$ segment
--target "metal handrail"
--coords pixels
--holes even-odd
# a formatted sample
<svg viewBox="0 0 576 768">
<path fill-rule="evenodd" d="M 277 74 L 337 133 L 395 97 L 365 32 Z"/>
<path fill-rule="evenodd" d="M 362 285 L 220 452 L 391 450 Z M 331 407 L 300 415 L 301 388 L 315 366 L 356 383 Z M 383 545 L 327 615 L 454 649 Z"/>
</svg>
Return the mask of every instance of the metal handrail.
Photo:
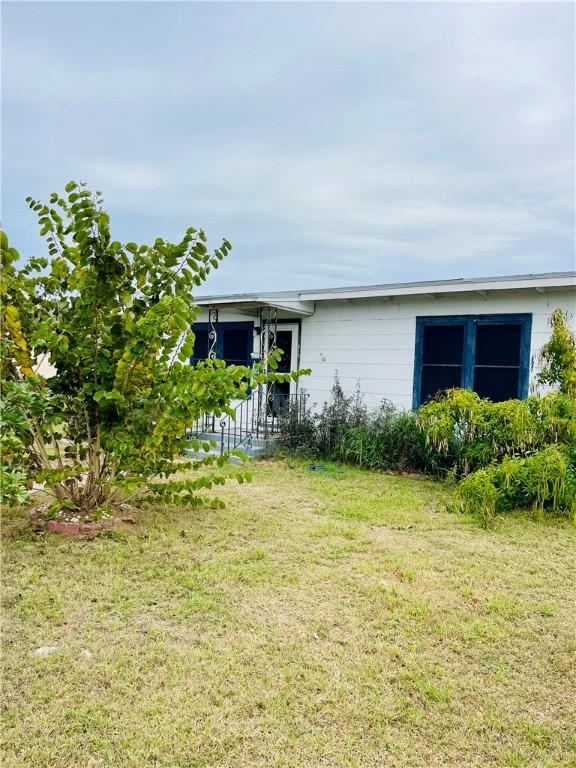
<svg viewBox="0 0 576 768">
<path fill-rule="evenodd" d="M 306 393 L 297 393 L 288 395 L 275 391 L 274 387 L 261 386 L 252 392 L 234 408 L 234 413 L 218 420 L 214 414 L 203 414 L 194 424 L 189 434 L 196 436 L 200 434 L 220 434 L 220 455 L 233 450 L 251 446 L 253 439 L 266 440 L 276 437 L 280 434 L 279 416 L 294 402 L 298 402 L 298 414 L 303 413 Z"/>
</svg>

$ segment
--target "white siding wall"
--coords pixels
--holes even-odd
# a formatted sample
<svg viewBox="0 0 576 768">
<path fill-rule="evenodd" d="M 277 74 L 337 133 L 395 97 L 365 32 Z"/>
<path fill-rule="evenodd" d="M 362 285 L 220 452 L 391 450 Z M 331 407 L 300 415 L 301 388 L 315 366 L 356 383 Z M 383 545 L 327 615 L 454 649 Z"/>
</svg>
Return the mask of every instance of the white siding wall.
<svg viewBox="0 0 576 768">
<path fill-rule="evenodd" d="M 388 301 L 379 299 L 344 302 L 318 302 L 313 316 L 303 319 L 300 366 L 312 369 L 312 376 L 302 379 L 301 385 L 310 395 L 310 402 L 321 404 L 327 399 L 337 370 L 343 388 L 349 393 L 353 392 L 358 382 L 369 407 L 375 407 L 384 398 L 403 408 L 412 408 L 416 321 L 417 316 L 529 313 L 533 316 L 532 327 L 531 356 L 537 359 L 537 352 L 550 335 L 549 320 L 551 312 L 558 306 L 572 313 L 576 311 L 576 298 L 573 289 L 555 293 L 517 292 L 494 293 L 483 297 L 476 294 L 455 296 L 444 295 L 437 298 L 409 297 Z"/>
<path fill-rule="evenodd" d="M 249 313 L 220 308 L 219 311 L 219 320 L 222 322 L 251 322 L 256 320 L 256 313 L 253 314 Z M 207 323 L 209 320 L 209 315 L 208 310 L 200 309 L 196 318 L 196 322 L 201 323 Z"/>
<path fill-rule="evenodd" d="M 416 316 L 427 316 L 526 313 L 532 313 L 531 358 L 537 363 L 538 351 L 550 335 L 549 318 L 554 308 L 559 307 L 574 315 L 576 311 L 576 294 L 572 288 L 560 291 L 540 293 L 533 290 L 493 292 L 483 297 L 477 294 L 441 295 L 436 298 L 417 296 L 389 300 L 375 299 L 316 302 L 314 315 L 302 319 L 300 367 L 312 369 L 312 374 L 301 379 L 300 387 L 310 394 L 310 403 L 321 405 L 328 399 L 336 370 L 345 392 L 352 393 L 358 382 L 368 406 L 376 407 L 384 398 L 405 409 L 412 408 L 416 323 Z M 246 314 L 220 308 L 219 317 L 221 321 L 245 321 L 251 318 Z M 207 322 L 208 316 L 205 311 L 198 315 L 198 322 Z M 536 364 L 531 373 L 532 381 L 537 371 Z"/>
<path fill-rule="evenodd" d="M 427 316 L 524 313 L 532 313 L 531 357 L 536 363 L 539 349 L 550 336 L 549 317 L 558 306 L 572 314 L 572 324 L 576 313 L 576 293 L 572 288 L 560 291 L 538 293 L 534 291 L 509 291 L 495 292 L 483 297 L 477 294 L 442 295 L 437 298 L 405 297 L 388 301 L 377 299 L 317 302 L 313 316 L 302 318 L 300 367 L 313 369 L 311 376 L 302 378 L 299 386 L 310 394 L 310 403 L 321 405 L 328 399 L 336 370 L 345 392 L 352 393 L 358 382 L 369 407 L 375 407 L 385 398 L 400 407 L 412 408 L 416 322 L 416 316 Z M 231 310 L 219 309 L 219 320 L 227 322 L 256 320 L 255 316 Z M 39 371 L 46 377 L 54 374 L 48 360 L 43 360 Z M 204 310 L 198 313 L 197 322 L 208 322 L 208 312 Z M 255 335 L 254 352 L 258 352 L 259 340 Z M 531 373 L 532 381 L 538 369 L 536 364 Z"/>
</svg>

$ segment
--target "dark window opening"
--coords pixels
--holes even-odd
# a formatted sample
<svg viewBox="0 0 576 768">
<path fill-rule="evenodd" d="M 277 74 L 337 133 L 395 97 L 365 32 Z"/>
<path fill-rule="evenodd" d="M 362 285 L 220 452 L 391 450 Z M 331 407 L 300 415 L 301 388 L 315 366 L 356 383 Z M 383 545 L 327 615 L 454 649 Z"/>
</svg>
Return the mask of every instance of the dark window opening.
<svg viewBox="0 0 576 768">
<path fill-rule="evenodd" d="M 473 389 L 482 397 L 488 398 L 494 401 L 502 401 L 518 397 L 519 383 L 521 342 L 522 328 L 520 324 L 501 324 L 495 325 L 479 324 L 476 329 L 475 362 Z"/>
<path fill-rule="evenodd" d="M 216 324 L 215 357 L 223 360 L 229 365 L 236 365 L 251 366 L 251 355 L 253 348 L 253 323 L 243 322 L 225 322 Z M 209 337 L 210 327 L 207 323 L 198 323 L 193 326 L 195 337 L 192 362 L 207 359 L 211 345 L 211 341 Z"/>
<path fill-rule="evenodd" d="M 248 365 L 251 349 L 249 349 L 249 345 L 251 346 L 253 336 L 252 329 L 244 328 L 233 328 L 229 327 L 222 329 L 222 359 L 226 361 L 227 365 Z"/>
<path fill-rule="evenodd" d="M 481 315 L 431 318 L 417 318 L 416 360 L 414 382 L 414 406 L 418 407 L 446 389 L 457 387 L 472 389 L 482 397 L 497 401 L 523 397 L 527 396 L 529 366 L 531 315 Z"/>
<path fill-rule="evenodd" d="M 423 364 L 446 365 L 462 365 L 462 360 L 464 337 L 464 325 L 430 325 L 424 327 L 424 337 Z"/>
<path fill-rule="evenodd" d="M 492 324 L 483 323 L 476 326 L 475 365 L 504 366 L 516 366 L 520 365 L 521 324 Z"/>
<path fill-rule="evenodd" d="M 421 391 L 421 398 L 420 402 L 423 404 L 445 390 L 462 386 L 462 366 L 452 366 L 448 367 L 436 366 L 423 366 L 422 370 Z"/>
<path fill-rule="evenodd" d="M 474 374 L 474 391 L 483 398 L 487 398 L 495 402 L 518 398 L 518 389 L 519 373 L 518 368 L 502 368 L 476 367 Z"/>
<path fill-rule="evenodd" d="M 209 345 L 208 330 L 198 330 L 194 329 L 195 336 L 193 354 L 193 358 L 195 361 L 207 359 L 209 352 Z"/>
<path fill-rule="evenodd" d="M 430 325 L 423 328 L 423 345 L 420 402 L 423 403 L 434 397 L 439 393 L 449 388 L 462 386 L 462 365 L 464 338 L 464 325 Z"/>
</svg>

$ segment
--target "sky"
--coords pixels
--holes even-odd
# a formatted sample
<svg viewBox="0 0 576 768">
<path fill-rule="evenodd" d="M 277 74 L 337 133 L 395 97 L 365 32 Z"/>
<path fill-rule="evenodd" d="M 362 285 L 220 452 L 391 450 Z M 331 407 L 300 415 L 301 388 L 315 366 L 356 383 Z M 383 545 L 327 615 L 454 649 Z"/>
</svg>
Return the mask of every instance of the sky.
<svg viewBox="0 0 576 768">
<path fill-rule="evenodd" d="M 224 236 L 234 245 L 230 256 L 202 289 L 200 294 L 313 288 L 575 269 L 574 110 L 574 5 L 561 2 L 421 3 L 75 2 L 3 2 L 2 181 L 2 220 L 11 242 L 25 257 L 47 253 L 25 196 L 44 198 L 73 178 L 103 191 L 115 239 L 151 243 L 157 236 L 177 241 L 189 225 L 205 229 L 214 248 Z"/>
</svg>

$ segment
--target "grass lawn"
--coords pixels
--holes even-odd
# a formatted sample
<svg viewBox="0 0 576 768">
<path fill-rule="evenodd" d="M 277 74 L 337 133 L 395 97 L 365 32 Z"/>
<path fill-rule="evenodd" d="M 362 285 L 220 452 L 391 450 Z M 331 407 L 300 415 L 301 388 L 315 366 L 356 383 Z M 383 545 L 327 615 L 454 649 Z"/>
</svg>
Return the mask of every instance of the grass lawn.
<svg viewBox="0 0 576 768">
<path fill-rule="evenodd" d="M 306 464 L 256 463 L 253 483 L 220 490 L 226 509 L 154 509 L 143 513 L 139 525 L 90 541 L 34 537 L 12 512 L 4 523 L 3 596 L 4 691 L 3 764 L 4 768 L 102 768 L 158 766 L 170 768 L 269 766 L 336 768 L 468 766 L 575 766 L 576 539 L 569 525 L 546 525 L 508 518 L 493 532 L 484 531 L 472 521 L 440 511 L 445 488 L 432 482 L 337 468 L 311 473 Z M 57 646 L 58 652 L 44 658 L 32 655 L 38 646 Z M 82 649 L 91 651 L 92 659 L 81 658 Z"/>
</svg>

